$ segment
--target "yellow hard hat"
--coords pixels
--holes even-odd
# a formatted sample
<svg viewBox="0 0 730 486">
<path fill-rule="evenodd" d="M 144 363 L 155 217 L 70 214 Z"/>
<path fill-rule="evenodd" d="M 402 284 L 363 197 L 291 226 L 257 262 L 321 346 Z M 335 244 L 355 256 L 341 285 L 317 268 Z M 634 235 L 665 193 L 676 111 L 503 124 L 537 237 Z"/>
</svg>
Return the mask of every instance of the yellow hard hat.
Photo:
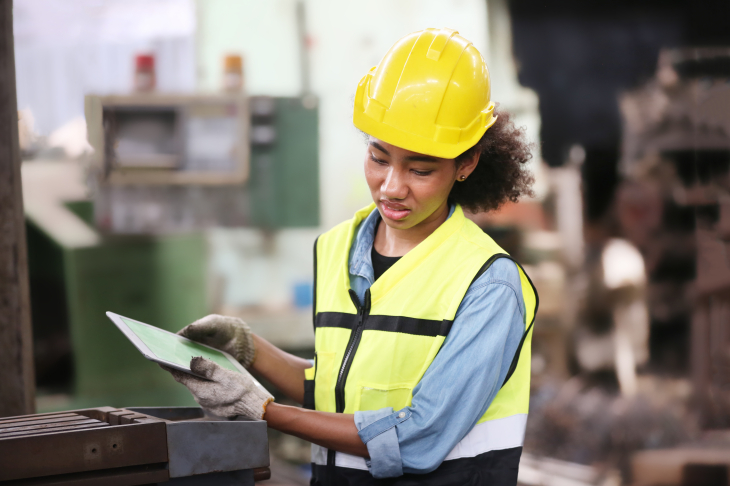
<svg viewBox="0 0 730 486">
<path fill-rule="evenodd" d="M 497 120 L 493 113 L 495 105 L 490 99 L 490 79 L 486 63 L 473 44 L 451 29 L 427 29 L 407 35 L 397 42 L 387 53 L 378 66 L 372 68 L 360 81 L 355 98 L 353 121 L 355 126 L 369 135 L 401 148 L 437 157 L 454 158 L 476 144 L 485 132 Z"/>
</svg>

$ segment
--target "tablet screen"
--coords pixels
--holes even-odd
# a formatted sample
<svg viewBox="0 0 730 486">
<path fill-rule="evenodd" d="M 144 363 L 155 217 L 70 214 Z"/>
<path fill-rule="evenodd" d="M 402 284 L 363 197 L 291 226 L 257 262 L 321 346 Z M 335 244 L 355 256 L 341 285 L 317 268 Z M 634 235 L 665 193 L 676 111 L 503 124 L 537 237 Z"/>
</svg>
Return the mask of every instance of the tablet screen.
<svg viewBox="0 0 730 486">
<path fill-rule="evenodd" d="M 198 356 L 202 356 L 229 370 L 240 372 L 228 358 L 217 350 L 207 347 L 181 337 L 176 334 L 123 317 L 119 316 L 138 338 L 160 359 L 174 363 L 182 367 L 189 369 L 191 358 Z"/>
</svg>

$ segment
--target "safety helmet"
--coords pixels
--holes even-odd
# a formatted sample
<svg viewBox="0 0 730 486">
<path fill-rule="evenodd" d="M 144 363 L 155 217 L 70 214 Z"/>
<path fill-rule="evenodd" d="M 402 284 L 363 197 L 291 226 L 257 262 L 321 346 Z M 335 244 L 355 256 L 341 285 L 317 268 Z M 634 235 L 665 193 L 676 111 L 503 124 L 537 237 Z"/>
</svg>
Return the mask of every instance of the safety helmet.
<svg viewBox="0 0 730 486">
<path fill-rule="evenodd" d="M 490 79 L 486 63 L 476 48 L 456 31 L 445 29 L 428 29 L 407 35 L 394 44 L 377 67 L 372 68 L 360 81 L 355 98 L 353 122 L 356 127 L 374 137 L 396 146 L 416 152 L 442 158 L 454 158 L 476 144 L 497 118 L 493 114 L 495 104 L 490 99 Z"/>
</svg>

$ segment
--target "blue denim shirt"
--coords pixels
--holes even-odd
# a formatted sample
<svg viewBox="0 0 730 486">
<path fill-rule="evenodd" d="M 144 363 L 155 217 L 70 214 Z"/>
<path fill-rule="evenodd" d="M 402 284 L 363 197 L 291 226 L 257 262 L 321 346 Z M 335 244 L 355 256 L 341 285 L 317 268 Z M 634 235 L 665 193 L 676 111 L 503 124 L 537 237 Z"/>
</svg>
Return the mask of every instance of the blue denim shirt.
<svg viewBox="0 0 730 486">
<path fill-rule="evenodd" d="M 515 264 L 507 259 L 499 259 L 470 286 L 457 312 L 451 329 L 441 349 L 414 390 L 411 406 L 395 411 L 391 408 L 355 413 L 354 419 L 360 437 L 367 446 L 370 457 L 366 464 L 375 478 L 397 477 L 405 473 L 427 473 L 437 468 L 460 440 L 471 430 L 486 411 L 503 383 L 525 328 L 524 309 L 519 273 Z M 349 268 L 351 286 L 362 303 L 365 291 L 374 283 L 371 251 L 379 216 L 376 208 L 360 225 L 350 251 Z M 450 218 L 456 207 L 451 206 Z"/>
</svg>

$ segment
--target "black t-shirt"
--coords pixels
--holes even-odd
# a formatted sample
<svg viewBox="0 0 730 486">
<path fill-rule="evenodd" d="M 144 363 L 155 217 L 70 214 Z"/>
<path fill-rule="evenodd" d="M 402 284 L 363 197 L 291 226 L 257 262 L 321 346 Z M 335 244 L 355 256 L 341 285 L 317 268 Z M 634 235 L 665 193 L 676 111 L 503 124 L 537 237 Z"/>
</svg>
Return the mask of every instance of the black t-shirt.
<svg viewBox="0 0 730 486">
<path fill-rule="evenodd" d="M 384 256 L 378 253 L 375 249 L 374 244 L 373 244 L 371 252 L 371 256 L 374 272 L 375 281 L 386 271 L 402 257 L 392 257 Z"/>
</svg>

